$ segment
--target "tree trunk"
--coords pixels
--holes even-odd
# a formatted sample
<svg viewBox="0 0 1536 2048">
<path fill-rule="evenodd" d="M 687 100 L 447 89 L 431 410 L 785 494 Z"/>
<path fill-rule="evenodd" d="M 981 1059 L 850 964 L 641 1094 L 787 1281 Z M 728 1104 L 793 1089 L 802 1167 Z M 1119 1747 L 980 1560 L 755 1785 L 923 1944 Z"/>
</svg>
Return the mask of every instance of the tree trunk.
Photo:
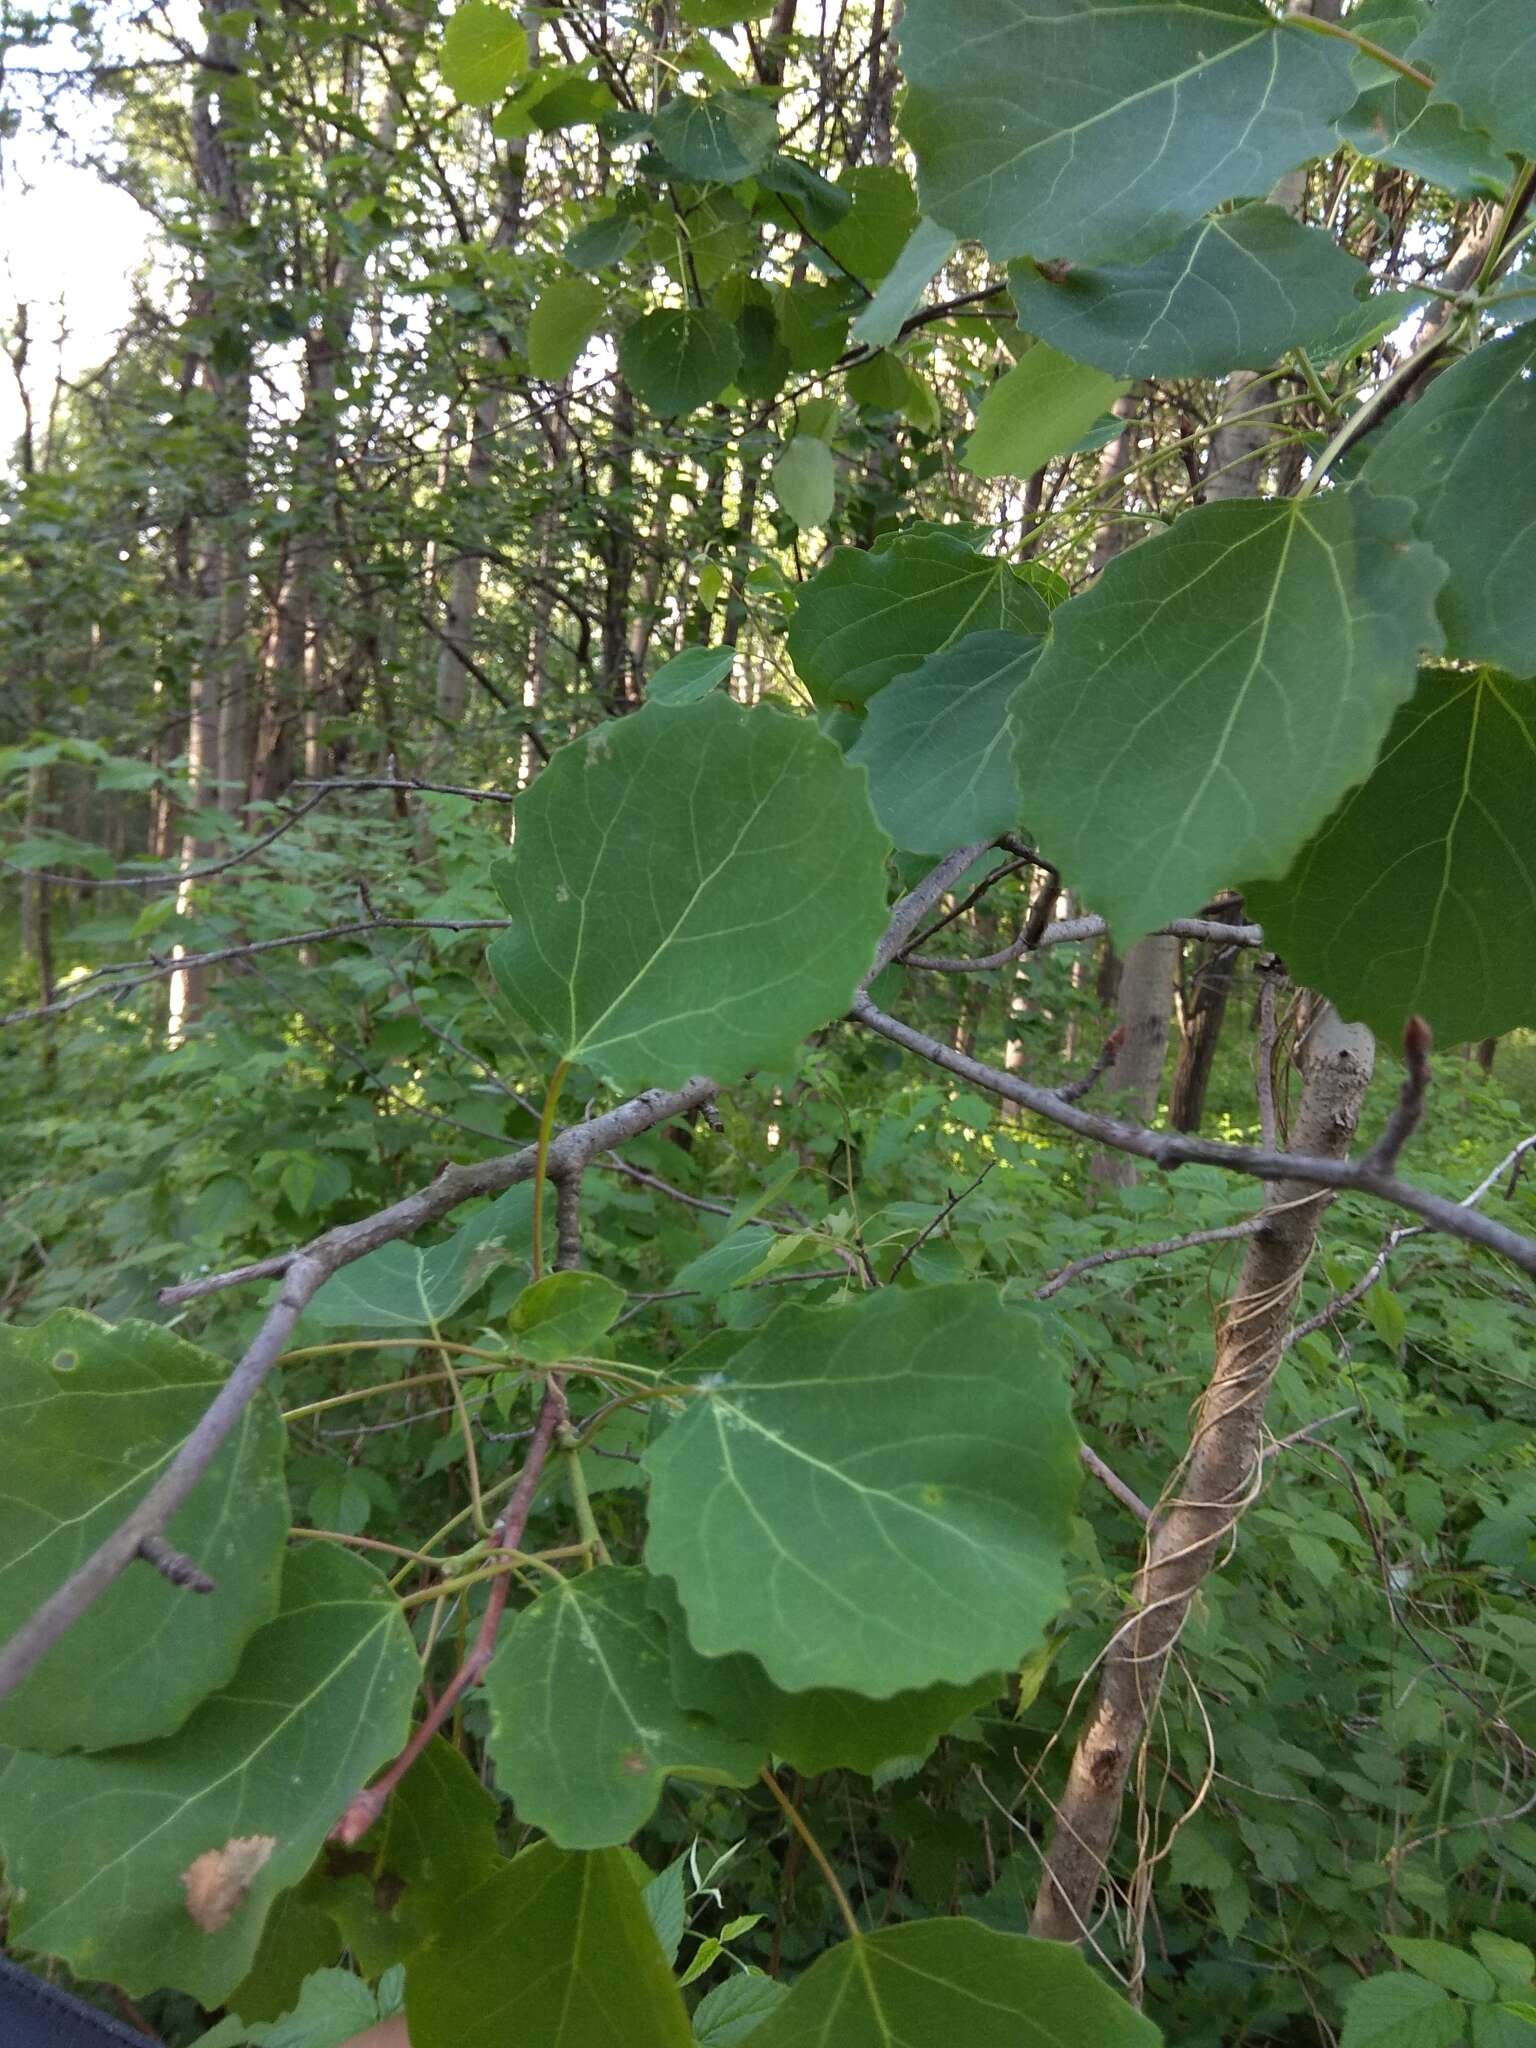
<svg viewBox="0 0 1536 2048">
<path fill-rule="evenodd" d="M 1102 1084 L 1105 1096 L 1118 1097 L 1124 1113 L 1145 1124 L 1155 1117 L 1168 1044 L 1180 943 L 1176 938 L 1152 935 L 1135 942 L 1124 956 L 1119 981 L 1117 1009 L 1121 1043 Z M 1139 1176 L 1134 1160 L 1127 1154 L 1106 1150 L 1093 1155 L 1090 1176 L 1105 1186 L 1132 1186 Z"/>
<path fill-rule="evenodd" d="M 1199 960 L 1182 1007 L 1180 1051 L 1170 1099 L 1170 1123 L 1175 1130 L 1194 1133 L 1200 1129 L 1214 1058 L 1242 952 L 1233 945 L 1198 947 Z M 1219 922 L 1239 923 L 1243 918 L 1242 898 L 1233 896 L 1209 905 L 1201 914 Z"/>
<path fill-rule="evenodd" d="M 1202 1398 L 1178 1490 L 1152 1522 L 1146 1558 L 1137 1579 L 1131 1613 L 1117 1631 L 1102 1667 L 1097 1696 L 1079 1737 L 1055 1824 L 1032 1924 L 1034 1935 L 1076 1942 L 1090 1923 L 1119 1823 L 1124 1791 L 1158 1697 L 1170 1655 L 1195 1599 L 1259 1484 L 1264 1403 L 1282 1354 L 1281 1345 L 1329 1196 L 1324 1191 L 1277 1182 L 1263 1228 L 1251 1241 L 1218 1335 L 1213 1373 Z M 1305 1043 L 1303 1092 L 1290 1142 L 1295 1151 L 1338 1159 L 1348 1153 L 1374 1062 L 1374 1042 L 1365 1028 L 1345 1025 L 1324 1005 Z"/>
</svg>

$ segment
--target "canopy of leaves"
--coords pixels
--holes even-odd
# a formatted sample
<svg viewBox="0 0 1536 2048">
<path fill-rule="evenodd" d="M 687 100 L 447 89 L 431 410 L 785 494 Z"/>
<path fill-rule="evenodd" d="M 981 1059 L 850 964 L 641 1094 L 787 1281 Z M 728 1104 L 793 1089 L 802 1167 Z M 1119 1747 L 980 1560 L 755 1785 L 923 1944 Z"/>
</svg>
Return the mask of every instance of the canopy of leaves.
<svg viewBox="0 0 1536 2048">
<path fill-rule="evenodd" d="M 809 725 L 766 709 L 750 713 L 717 695 L 683 708 L 649 707 L 643 715 L 599 728 L 557 757 L 519 804 L 517 848 L 497 869 L 497 882 L 515 924 L 489 951 L 490 965 L 510 1003 L 554 1045 L 561 1058 L 590 1064 L 618 1087 L 676 1086 L 700 1071 L 726 1082 L 756 1066 L 788 1063 L 801 1036 L 844 1009 L 885 924 L 884 840 L 869 809 L 863 776 Z M 781 891 L 766 900 L 759 885 L 762 864 L 770 861 Z"/>
<path fill-rule="evenodd" d="M 1004 560 L 980 553 L 968 531 L 927 527 L 885 537 L 870 550 L 846 549 L 836 552 L 803 590 L 787 637 L 791 657 L 818 704 L 863 707 L 888 682 L 968 634 L 990 628 L 1037 634 L 1044 632 L 1050 613 L 1040 593 Z"/>
<path fill-rule="evenodd" d="M 1215 376 L 1239 367 L 1264 367 L 1291 349 L 1325 341 L 1353 311 L 1369 275 L 1322 230 L 1304 227 L 1280 206 L 1253 204 L 1213 215 L 1165 250 L 1140 263 L 1044 270 L 1026 261 L 1010 268 L 1010 284 L 1022 325 L 1068 355 L 1118 377 Z"/>
<path fill-rule="evenodd" d="M 144 1564 L 116 1580 L 13 1695 L 0 1703 L 0 1741 L 46 1751 L 113 1748 L 169 1734 L 234 1671 L 250 1633 L 274 1614 L 289 1516 L 283 1473 L 283 1433 L 274 1399 L 265 1393 L 248 1406 L 198 1486 L 169 1525 L 167 1540 L 192 1557 L 217 1586 L 213 1597 L 178 1588 Z M 0 1491 L 0 1638 L 9 1636 L 116 1526 L 163 1472 L 227 1377 L 225 1365 L 166 1330 L 143 1321 L 111 1326 L 81 1311 L 59 1310 L 35 1327 L 0 1329 L 0 1438 L 4 1443 L 5 1479 Z"/>
<path fill-rule="evenodd" d="M 1048 0 L 909 0 L 901 31 L 908 92 L 903 127 L 918 157 L 923 211 L 957 235 L 980 240 L 997 261 L 1024 256 L 1080 262 L 1126 261 L 1152 254 L 1226 199 L 1266 192 L 1284 170 L 1332 147 L 1332 125 L 1355 99 L 1346 48 L 1284 27 L 1258 0 L 1122 0 L 1115 5 Z"/>
<path fill-rule="evenodd" d="M 56 1759 L 15 1751 L 0 1770 L 0 1842 L 14 1895 L 11 1936 L 27 1952 L 62 1957 L 83 1977 L 106 1977 L 135 1993 L 170 1984 L 216 2006 L 249 1969 L 267 1912 L 277 1894 L 302 1878 L 347 1800 L 404 1740 L 419 1679 L 418 1656 L 400 1608 L 375 1568 L 333 1545 L 316 1545 L 287 1554 L 279 1613 L 253 1635 L 227 1688 L 206 1698 L 175 1736 L 126 1750 Z M 225 1925 L 206 1932 L 190 1918 L 181 1876 L 197 1858 L 235 1839 L 270 1835 L 276 1842 Z"/>
<path fill-rule="evenodd" d="M 1357 488 L 1319 498 L 1208 504 L 1113 562 L 1090 589 L 1055 612 L 1052 637 L 1019 696 L 1022 812 L 1044 851 L 1127 938 L 1189 913 L 1233 878 L 1278 876 L 1346 790 L 1367 774 L 1394 712 L 1412 691 L 1418 651 L 1441 640 L 1432 605 L 1445 571 L 1432 550 L 1412 539 L 1412 506 Z M 1289 616 L 1308 619 L 1305 636 L 1277 630 Z"/>
<path fill-rule="evenodd" d="M 975 475 L 1028 477 L 1056 456 L 1070 449 L 1127 388 L 1126 383 L 1075 360 L 1043 342 L 1037 342 L 990 388 L 981 404 L 964 455 L 965 466 Z"/>
<path fill-rule="evenodd" d="M 1057 2048 L 1060 2043 L 1093 2043 L 1095 2048 L 1158 2048 L 1163 2036 L 1093 1972 L 1073 1946 L 999 1933 L 965 1919 L 940 1919 L 887 1928 L 851 1939 L 826 1953 L 796 1982 L 789 1996 L 752 2037 L 758 2048 L 891 2048 L 962 2038 L 969 2048 Z"/>
<path fill-rule="evenodd" d="M 541 2048 L 604 2048 L 621 2041 L 636 2048 L 691 2048 L 692 2036 L 684 2007 L 625 1856 L 615 1848 L 573 1855 L 541 1842 L 462 1897 L 462 1910 L 454 1925 L 416 1962 L 408 1978 L 407 2011 L 412 2048 L 503 2048 L 509 2038 L 539 2043 Z"/>
<path fill-rule="evenodd" d="M 1486 661 L 1521 676 L 1536 674 L 1536 582 L 1527 571 L 1526 550 L 1536 527 L 1536 327 L 1527 327 L 1482 347 L 1435 379 L 1375 442 L 1361 475 L 1374 491 L 1412 495 L 1419 508 L 1417 531 L 1444 559 L 1450 572 L 1438 601 L 1447 654 L 1466 660 Z M 1497 493 L 1487 489 L 1492 474 L 1502 479 Z"/>
<path fill-rule="evenodd" d="M 748 1650 L 784 1689 L 841 1688 L 879 1699 L 942 1681 L 959 1685 L 1005 1666 L 1034 1646 L 1065 1597 L 1062 1557 L 1080 1470 L 1057 1357 L 1039 1321 L 1026 1309 L 1004 1308 L 994 1288 L 978 1283 L 879 1293 L 838 1309 L 783 1308 L 695 1397 L 647 1454 L 651 1485 L 647 1565 L 675 1582 L 694 1647 L 707 1657 Z"/>
<path fill-rule="evenodd" d="M 673 1696 L 666 1624 L 649 1603 L 649 1574 L 634 1568 L 603 1568 L 553 1586 L 517 1615 L 486 1677 L 494 1724 L 488 1746 L 501 1783 L 525 1823 L 540 1827 L 563 1849 L 593 1849 L 627 1842 L 651 1815 L 669 1776 L 716 1784 L 746 1784 L 766 1761 L 766 1750 L 730 1722 L 718 1724 L 678 1703 Z"/>
<path fill-rule="evenodd" d="M 1254 884 L 1247 903 L 1295 975 L 1327 991 L 1345 1016 L 1366 1021 L 1388 1044 L 1398 1039 L 1409 1013 L 1425 1015 L 1441 1045 L 1494 1036 L 1525 1018 L 1529 1008 L 1529 964 L 1536 952 L 1536 684 L 1493 672 L 1429 668 L 1422 673 L 1413 699 L 1396 714 L 1375 768 L 1302 852 L 1284 880 Z"/>
<path fill-rule="evenodd" d="M 876 696 L 849 760 L 867 767 L 875 813 L 898 847 L 935 854 L 1012 829 L 1018 823 L 1019 793 L 1015 753 L 1018 737 L 1009 708 L 1040 651 L 1040 640 L 1017 633 L 985 632 L 971 634 L 892 682 Z"/>
</svg>

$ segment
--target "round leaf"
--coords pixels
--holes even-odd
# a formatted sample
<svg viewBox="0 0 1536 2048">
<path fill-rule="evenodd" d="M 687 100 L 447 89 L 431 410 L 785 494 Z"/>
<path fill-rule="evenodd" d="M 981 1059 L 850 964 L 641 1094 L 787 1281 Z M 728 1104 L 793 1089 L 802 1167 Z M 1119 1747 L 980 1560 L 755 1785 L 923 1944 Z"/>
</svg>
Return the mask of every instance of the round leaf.
<svg viewBox="0 0 1536 2048">
<path fill-rule="evenodd" d="M 1092 262 L 1149 256 L 1226 199 L 1266 191 L 1285 170 L 1335 147 L 1333 124 L 1356 98 L 1347 48 L 1283 26 L 1258 0 L 1123 0 L 1113 7 L 1046 0 L 908 0 L 902 26 L 903 62 L 909 86 L 902 127 L 918 158 L 923 210 L 959 237 L 981 240 L 997 261 L 1027 255 Z"/>
<path fill-rule="evenodd" d="M 826 442 L 814 436 L 799 433 L 778 453 L 770 473 L 773 491 L 779 505 L 800 530 L 826 526 L 832 515 L 835 503 L 835 469 L 832 451 Z"/>
<path fill-rule="evenodd" d="M 687 1410 L 646 1453 L 652 1480 L 647 1565 L 675 1583 L 693 1646 L 707 1658 L 748 1650 L 783 1689 L 838 1688 L 882 1698 L 942 1681 L 960 1685 L 1007 1666 L 1033 1647 L 1065 1599 L 1063 1557 L 1080 1470 L 1060 1364 L 1031 1311 L 1004 1307 L 994 1287 L 975 1283 L 869 1295 L 844 1308 L 784 1308 L 717 1374 L 702 1381 Z"/>
<path fill-rule="evenodd" d="M 669 417 L 691 411 L 717 397 L 730 384 L 740 364 L 740 348 L 732 325 L 713 310 L 690 307 L 679 309 L 659 309 L 646 314 L 624 331 L 619 348 L 620 371 L 646 405 Z"/>
<path fill-rule="evenodd" d="M 1435 99 L 1453 103 L 1467 119 L 1485 129 L 1505 151 L 1536 154 L 1536 35 L 1528 0 L 1437 0 L 1424 30 L 1409 52 L 1411 61 L 1436 75 Z"/>
<path fill-rule="evenodd" d="M 1359 289 L 1369 281 L 1365 268 L 1323 231 L 1305 227 L 1279 206 L 1253 204 L 1208 218 L 1170 247 L 1142 263 L 1045 271 L 1026 261 L 1010 270 L 1010 283 L 1022 326 L 1073 358 L 1119 377 L 1220 375 L 1237 367 L 1265 368 L 1290 349 L 1328 340 L 1343 321 L 1359 314 Z"/>
<path fill-rule="evenodd" d="M 725 1083 L 756 1067 L 789 1065 L 803 1035 L 844 1011 L 885 923 L 884 840 L 869 809 L 864 777 L 807 721 L 713 696 L 686 708 L 649 707 L 641 715 L 606 725 L 557 755 L 519 802 L 516 848 L 496 878 L 514 924 L 489 950 L 490 965 L 508 1000 L 570 1060 L 581 1060 L 623 1090 L 678 1085 L 702 1071 Z"/>
<path fill-rule="evenodd" d="M 673 1695 L 666 1624 L 648 1604 L 649 1575 L 638 1569 L 602 1568 L 552 1586 L 517 1615 L 485 1677 L 493 1723 L 488 1745 L 500 1788 L 512 1799 L 520 1821 L 541 1828 L 563 1848 L 588 1849 L 624 1843 L 649 1819 L 669 1775 L 709 1784 L 746 1784 L 754 1778 L 767 1757 L 763 1744 L 679 1705 Z"/>
<path fill-rule="evenodd" d="M 482 107 L 501 97 L 528 68 L 529 54 L 527 35 L 513 9 L 497 4 L 495 0 L 462 0 L 448 21 L 439 68 L 445 83 L 463 104 Z"/>
<path fill-rule="evenodd" d="M 1166 531 L 1114 560 L 1085 594 L 1056 609 L 1050 640 L 1019 696 L 1021 806 L 1044 851 L 1081 895 L 1128 939 L 1191 911 L 1225 883 L 1280 874 L 1348 788 L 1367 775 L 1393 714 L 1412 690 L 1418 651 L 1440 640 L 1432 603 L 1444 569 L 1432 550 L 1412 540 L 1412 505 L 1354 489 L 1305 500 L 1236 500 L 1191 510 Z"/>
<path fill-rule="evenodd" d="M 840 1944 L 825 1953 L 794 1983 L 789 1996 L 750 2037 L 753 2048 L 898 2048 L 898 2044 L 964 2043 L 964 2048 L 1159 2048 L 1161 2033 L 1097 1976 L 1076 1947 L 997 1932 L 970 1920 L 943 1918 L 890 1927 Z"/>
<path fill-rule="evenodd" d="M 976 476 L 1029 476 L 1061 453 L 1070 452 L 1097 419 L 1128 387 L 1124 382 L 1075 361 L 1039 341 L 990 388 L 982 402 L 963 456 L 964 466 Z"/>
<path fill-rule="evenodd" d="M 548 1274 L 525 1289 L 514 1302 L 507 1323 L 515 1350 L 536 1362 L 550 1364 L 585 1355 L 611 1327 L 624 1307 L 626 1296 L 612 1281 L 594 1273 L 567 1271 Z"/>
<path fill-rule="evenodd" d="M 10 1935 L 24 1950 L 65 1958 L 81 1976 L 107 1979 L 136 1994 L 167 1985 L 189 1992 L 205 2005 L 217 2005 L 250 1968 L 272 1899 L 303 1877 L 350 1796 L 404 1743 L 420 1675 L 419 1658 L 401 1609 L 374 1568 L 338 1547 L 316 1544 L 287 1554 L 279 1614 L 251 1637 L 228 1689 L 208 1697 L 174 1737 L 128 1750 L 59 1759 L 14 1752 L 0 1772 L 0 1843 L 14 1893 Z M 206 1932 L 189 1915 L 182 1875 L 206 1853 L 255 1836 L 275 1843 L 223 1925 Z"/>
<path fill-rule="evenodd" d="M 990 838 L 1017 825 L 1020 807 L 1016 749 L 1018 738 L 1009 707 L 1040 652 L 1041 641 L 1015 633 L 987 632 L 970 635 L 889 684 L 873 699 L 862 733 L 848 758 L 867 767 L 875 813 L 900 848 L 939 855 L 959 845 Z"/>
<path fill-rule="evenodd" d="M 263 1392 L 248 1407 L 167 1532 L 167 1541 L 193 1557 L 217 1584 L 212 1596 L 177 1588 L 144 1563 L 118 1578 L 0 1707 L 0 1741 L 42 1751 L 113 1748 L 166 1735 L 234 1671 L 250 1633 L 274 1614 L 290 1515 L 283 1477 L 283 1431 L 275 1399 Z M 59 1310 L 38 1326 L 0 1329 L 0 1431 L 6 1475 L 0 1489 L 0 1640 L 9 1636 L 120 1522 L 161 1474 L 228 1377 L 224 1364 L 156 1325 L 136 1321 L 113 1327 L 79 1311 Z"/>
<path fill-rule="evenodd" d="M 1378 764 L 1309 843 L 1283 880 L 1253 884 L 1245 893 L 1249 906 L 1297 978 L 1327 994 L 1346 1017 L 1368 1023 L 1388 1045 L 1399 1041 L 1406 1018 L 1416 1011 L 1427 1018 L 1442 1046 L 1493 1036 L 1536 1019 L 1530 963 L 1536 952 L 1536 682 L 1517 682 L 1496 672 L 1428 669 L 1390 729 Z"/>
<path fill-rule="evenodd" d="M 776 150 L 778 139 L 777 117 L 772 104 L 743 93 L 721 93 L 702 99 L 679 94 L 669 100 L 651 124 L 655 143 L 671 167 L 683 177 L 702 182 L 736 183 L 763 167 Z"/>
</svg>

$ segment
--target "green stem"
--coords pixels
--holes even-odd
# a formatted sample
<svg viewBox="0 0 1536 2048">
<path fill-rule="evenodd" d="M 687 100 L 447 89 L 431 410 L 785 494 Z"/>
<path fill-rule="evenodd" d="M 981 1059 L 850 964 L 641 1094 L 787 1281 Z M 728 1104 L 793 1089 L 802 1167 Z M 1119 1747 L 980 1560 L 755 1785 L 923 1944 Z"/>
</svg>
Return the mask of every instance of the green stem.
<svg viewBox="0 0 1536 2048">
<path fill-rule="evenodd" d="M 1380 63 L 1426 91 L 1432 91 L 1435 82 L 1431 76 L 1379 45 L 1340 25 L 1307 14 L 1289 13 L 1284 18 L 1286 26 L 1296 27 L 1344 41 L 1363 54 Z"/>
<path fill-rule="evenodd" d="M 1451 319 L 1424 341 L 1336 432 L 1295 495 L 1299 502 L 1312 496 L 1339 456 L 1357 441 L 1420 375 L 1430 360 L 1453 344 L 1469 316 L 1465 312 Z"/>
<path fill-rule="evenodd" d="M 557 1444 L 566 1461 L 567 1477 L 583 1550 L 587 1553 L 589 1566 L 607 1565 L 611 1559 L 597 1525 L 581 1460 L 581 1440 L 577 1432 L 568 1424 L 563 1425 L 557 1437 Z"/>
<path fill-rule="evenodd" d="M 540 1124 L 533 1188 L 533 1202 L 530 1264 L 532 1280 L 536 1282 L 543 1277 L 542 1216 L 543 1197 L 547 1176 L 548 1154 L 560 1091 L 569 1068 L 569 1061 L 562 1060 L 556 1067 L 549 1083 Z"/>
</svg>

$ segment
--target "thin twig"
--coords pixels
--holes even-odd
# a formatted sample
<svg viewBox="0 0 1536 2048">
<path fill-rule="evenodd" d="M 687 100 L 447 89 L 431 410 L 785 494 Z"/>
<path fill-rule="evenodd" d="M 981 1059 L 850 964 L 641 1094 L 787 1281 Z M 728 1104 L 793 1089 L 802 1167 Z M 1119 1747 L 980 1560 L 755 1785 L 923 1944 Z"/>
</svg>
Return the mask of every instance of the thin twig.
<svg viewBox="0 0 1536 2048">
<path fill-rule="evenodd" d="M 894 1281 L 919 1249 L 947 1220 L 964 1200 L 978 1189 L 1001 1161 L 995 1158 L 987 1163 L 982 1172 L 970 1185 L 958 1193 L 951 1193 L 943 1206 L 901 1253 L 892 1268 L 887 1284 Z"/>
<path fill-rule="evenodd" d="M 1110 1466 L 1085 1444 L 1080 1444 L 1079 1457 L 1086 1470 L 1116 1499 L 1129 1510 L 1144 1526 L 1150 1523 L 1153 1511 L 1127 1483 L 1120 1479 Z"/>
<path fill-rule="evenodd" d="M 1404 1027 L 1403 1047 L 1406 1072 L 1398 1102 L 1380 1137 L 1365 1157 L 1365 1165 L 1379 1172 L 1391 1173 L 1402 1150 L 1421 1120 L 1431 1079 L 1430 1051 L 1433 1036 L 1428 1023 L 1420 1015 L 1412 1014 Z"/>
<path fill-rule="evenodd" d="M 174 1548 L 158 1535 L 147 1535 L 138 1545 L 138 1556 L 150 1564 L 173 1585 L 200 1594 L 208 1594 L 216 1591 L 216 1582 L 193 1559 Z"/>
<path fill-rule="evenodd" d="M 1033 1292 L 1036 1300 L 1048 1299 L 1084 1273 L 1099 1267 L 1128 1260 L 1162 1257 L 1185 1249 L 1248 1238 L 1262 1231 L 1269 1219 L 1262 1213 L 1229 1225 L 1205 1229 L 1151 1243 L 1101 1250 L 1074 1261 L 1051 1276 Z"/>
</svg>

